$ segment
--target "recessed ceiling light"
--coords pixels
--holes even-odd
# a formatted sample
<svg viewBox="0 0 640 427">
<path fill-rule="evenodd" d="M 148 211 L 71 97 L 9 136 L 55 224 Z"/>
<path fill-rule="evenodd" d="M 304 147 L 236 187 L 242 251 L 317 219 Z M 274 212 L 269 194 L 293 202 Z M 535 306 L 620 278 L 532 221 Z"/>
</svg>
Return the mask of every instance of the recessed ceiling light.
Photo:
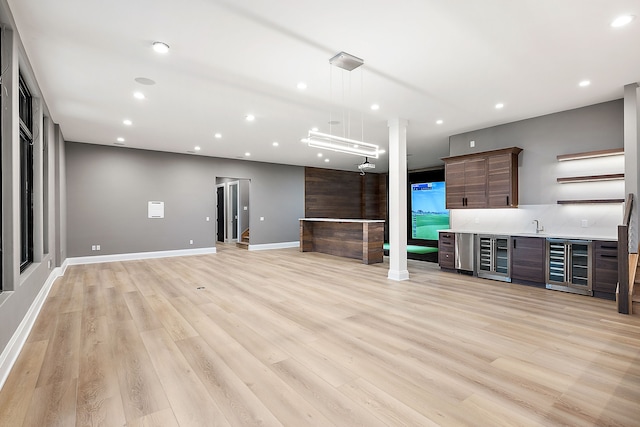
<svg viewBox="0 0 640 427">
<path fill-rule="evenodd" d="M 297 84 L 297 88 L 300 90 L 304 90 L 307 89 L 307 84 L 304 82 L 300 82 Z"/>
<path fill-rule="evenodd" d="M 630 23 L 635 17 L 634 15 L 622 15 L 613 20 L 610 25 L 615 28 L 622 27 Z"/>
<path fill-rule="evenodd" d="M 318 153 L 317 156 L 318 157 L 323 157 L 323 154 L 322 153 Z"/>
<path fill-rule="evenodd" d="M 325 158 L 325 160 L 323 160 L 327 163 L 331 161 L 330 160 L 329 158 Z"/>
<path fill-rule="evenodd" d="M 141 92 L 134 92 L 133 96 L 137 99 L 141 100 L 145 99 L 145 95 Z"/>
<path fill-rule="evenodd" d="M 200 151 L 201 149 L 201 147 L 199 146 L 195 146 L 194 149 L 196 151 Z"/>
<path fill-rule="evenodd" d="M 590 85 L 592 83 L 588 80 L 582 80 L 584 81 L 580 81 L 579 84 L 580 87 L 586 87 Z"/>
<path fill-rule="evenodd" d="M 370 106 L 371 110 L 372 110 L 376 111 L 380 109 L 380 106 L 377 104 L 373 104 Z"/>
<path fill-rule="evenodd" d="M 132 125 L 132 121 L 128 119 L 124 119 L 123 122 L 123 124 L 128 126 Z"/>
<path fill-rule="evenodd" d="M 118 137 L 117 140 L 119 142 L 125 142 L 125 139 L 122 137 Z"/>
<path fill-rule="evenodd" d="M 252 156 L 251 155 L 251 153 L 249 152 L 245 152 L 245 156 L 248 157 Z"/>
<path fill-rule="evenodd" d="M 497 103 L 495 106 L 496 109 L 502 109 L 504 106 L 504 104 L 502 103 Z"/>
<path fill-rule="evenodd" d="M 274 147 L 278 147 L 279 145 L 279 143 L 274 141 L 272 144 Z"/>
<path fill-rule="evenodd" d="M 255 116 L 251 114 L 249 114 L 245 116 L 245 119 L 250 122 L 255 120 Z"/>
<path fill-rule="evenodd" d="M 440 119 L 436 121 L 436 124 L 440 125 L 443 124 L 443 120 L 441 119 Z"/>
<path fill-rule="evenodd" d="M 221 133 L 215 133 L 214 137 L 217 139 L 221 139 L 222 137 Z"/>
<path fill-rule="evenodd" d="M 161 42 L 157 41 L 152 44 L 154 50 L 158 53 L 164 54 L 168 53 L 169 49 L 169 45 L 166 45 L 168 44 Z"/>
</svg>

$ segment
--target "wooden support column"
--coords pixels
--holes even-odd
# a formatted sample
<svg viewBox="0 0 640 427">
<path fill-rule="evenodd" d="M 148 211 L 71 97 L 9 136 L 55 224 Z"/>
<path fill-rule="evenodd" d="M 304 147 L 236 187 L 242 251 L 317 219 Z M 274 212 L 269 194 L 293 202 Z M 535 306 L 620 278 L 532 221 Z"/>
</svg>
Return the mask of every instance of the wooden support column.
<svg viewBox="0 0 640 427">
<path fill-rule="evenodd" d="M 409 279 L 409 273 L 407 267 L 407 176 L 406 149 L 406 135 L 408 121 L 403 119 L 393 119 L 388 121 L 389 131 L 389 239 L 390 247 L 389 252 L 390 264 L 388 279 L 399 281 Z"/>
</svg>

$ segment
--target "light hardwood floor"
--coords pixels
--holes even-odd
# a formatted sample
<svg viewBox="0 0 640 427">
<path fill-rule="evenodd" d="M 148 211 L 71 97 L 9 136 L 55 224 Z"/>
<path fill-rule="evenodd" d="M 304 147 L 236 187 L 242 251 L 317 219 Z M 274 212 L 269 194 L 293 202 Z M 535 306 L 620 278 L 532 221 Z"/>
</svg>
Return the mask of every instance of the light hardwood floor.
<svg viewBox="0 0 640 427">
<path fill-rule="evenodd" d="M 54 285 L 25 346 L 0 395 L 0 425 L 5 426 L 307 426 L 640 426 L 640 317 L 619 315 L 611 301 L 440 272 L 436 265 L 410 261 L 411 281 L 387 281 L 387 263 L 367 266 L 353 260 L 291 250 L 251 252 L 222 246 L 216 255 L 72 266 Z"/>
</svg>

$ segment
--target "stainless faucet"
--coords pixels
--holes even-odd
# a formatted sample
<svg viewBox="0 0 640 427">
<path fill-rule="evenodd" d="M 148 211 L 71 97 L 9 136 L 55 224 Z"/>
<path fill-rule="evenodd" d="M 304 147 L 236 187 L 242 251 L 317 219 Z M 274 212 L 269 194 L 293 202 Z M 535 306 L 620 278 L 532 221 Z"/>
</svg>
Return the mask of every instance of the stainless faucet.
<svg viewBox="0 0 640 427">
<path fill-rule="evenodd" d="M 536 234 L 542 231 L 544 231 L 544 227 L 540 225 L 539 220 L 535 219 L 531 222 L 535 223 L 536 227 L 535 231 L 536 233 Z"/>
</svg>

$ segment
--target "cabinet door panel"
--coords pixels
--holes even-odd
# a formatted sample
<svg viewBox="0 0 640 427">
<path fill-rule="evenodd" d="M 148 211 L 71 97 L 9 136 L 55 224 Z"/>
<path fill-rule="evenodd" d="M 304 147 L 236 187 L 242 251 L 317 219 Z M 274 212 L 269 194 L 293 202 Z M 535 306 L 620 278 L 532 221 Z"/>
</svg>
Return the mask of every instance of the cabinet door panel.
<svg viewBox="0 0 640 427">
<path fill-rule="evenodd" d="M 513 206 L 514 202 L 517 204 L 517 200 L 514 200 L 513 188 L 512 171 L 513 161 L 514 157 L 510 154 L 505 154 L 493 156 L 488 158 L 488 174 L 487 178 L 488 194 L 488 207 L 508 207 Z"/>
<path fill-rule="evenodd" d="M 441 268 L 451 269 L 455 269 L 455 264 L 454 260 L 455 254 L 455 242 L 453 233 L 445 232 L 439 232 L 439 249 L 438 258 L 439 264 Z"/>
<path fill-rule="evenodd" d="M 465 164 L 464 160 L 459 162 L 453 162 L 445 165 L 446 198 L 446 205 L 447 209 L 464 208 L 465 186 Z"/>
<path fill-rule="evenodd" d="M 486 191 L 487 187 L 486 180 L 486 158 L 482 158 L 478 159 L 468 160 L 465 163 L 465 186 L 466 208 L 483 208 L 487 206 L 486 197 Z"/>
<path fill-rule="evenodd" d="M 511 273 L 512 280 L 520 280 L 542 284 L 545 282 L 545 268 L 544 264 L 545 258 L 545 239 L 536 237 L 524 237 L 512 236 L 511 261 L 512 264 Z"/>
<path fill-rule="evenodd" d="M 594 275 L 593 290 L 598 292 L 615 293 L 617 287 L 618 275 L 617 242 L 613 241 L 594 241 Z"/>
</svg>

